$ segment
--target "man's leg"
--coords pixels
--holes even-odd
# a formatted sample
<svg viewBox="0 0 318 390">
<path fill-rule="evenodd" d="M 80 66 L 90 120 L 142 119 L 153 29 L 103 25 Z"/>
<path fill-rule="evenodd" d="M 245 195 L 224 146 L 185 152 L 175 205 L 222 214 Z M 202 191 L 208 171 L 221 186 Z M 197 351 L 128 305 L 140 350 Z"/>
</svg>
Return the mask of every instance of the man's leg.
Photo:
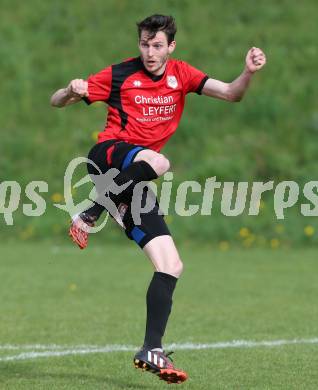
<svg viewBox="0 0 318 390">
<path fill-rule="evenodd" d="M 183 269 L 183 265 L 173 240 L 170 235 L 163 235 L 154 238 L 144 246 L 143 251 L 151 261 L 155 269 L 154 274 L 149 286 L 146 299 L 147 305 L 147 316 L 145 337 L 143 348 L 134 356 L 134 363 L 136 368 L 142 368 L 158 375 L 160 379 L 164 380 L 169 383 L 181 383 L 185 381 L 188 376 L 183 370 L 175 368 L 170 359 L 168 354 L 163 351 L 162 346 L 162 341 L 172 306 L 172 297 L 177 281 L 181 274 Z"/>
<path fill-rule="evenodd" d="M 123 142 L 114 143 L 111 141 L 95 145 L 89 154 L 88 158 L 96 163 L 102 173 L 113 167 L 122 171 L 114 178 L 114 182 L 119 186 L 132 180 L 132 184 L 122 193 L 117 196 L 112 194 L 112 199 L 117 206 L 123 202 L 129 204 L 132 197 L 134 186 L 139 182 L 152 180 L 165 173 L 170 167 L 169 161 L 161 154 L 150 150 Z M 83 250 L 88 244 L 88 235 L 90 226 L 93 226 L 105 209 L 103 205 L 93 202 L 91 206 L 79 215 L 73 217 L 73 221 L 70 228 L 69 234 L 74 242 Z M 88 163 L 89 174 L 95 175 L 99 173 Z"/>
<path fill-rule="evenodd" d="M 157 237 L 150 241 L 143 249 L 148 258 L 150 259 L 156 271 L 155 271 L 147 292 L 147 318 L 146 331 L 144 343 L 144 347 L 148 349 L 162 348 L 162 341 L 172 306 L 172 298 L 175 287 L 183 269 L 183 265 L 171 236 L 166 235 Z"/>
<path fill-rule="evenodd" d="M 112 199 L 117 205 L 121 202 L 130 203 L 132 198 L 134 186 L 141 181 L 151 181 L 162 175 L 169 170 L 170 166 L 168 159 L 161 154 L 146 148 L 139 151 L 140 147 L 135 147 L 128 152 L 127 151 L 125 158 L 123 158 L 123 154 L 120 150 L 116 156 L 116 149 L 113 153 L 115 154 L 113 158 L 114 162 L 113 166 L 122 170 L 113 180 L 116 185 L 120 186 L 132 180 L 132 182 L 130 186 L 117 196 L 112 194 Z M 89 220 L 97 220 L 105 209 L 105 207 L 95 202 L 91 207 L 84 212 L 89 218 Z M 133 154 L 136 149 L 136 155 Z"/>
<path fill-rule="evenodd" d="M 182 272 L 183 265 L 168 228 L 161 213 L 159 213 L 159 206 L 157 202 L 150 212 L 140 214 L 141 225 L 136 225 L 133 218 L 131 208 L 127 209 L 123 219 L 127 236 L 135 241 L 140 247 L 153 264 L 155 271 L 149 285 L 146 297 L 147 311 L 147 315 L 145 336 L 143 346 L 139 352 L 135 355 L 134 360 L 135 367 L 140 368 L 154 373 L 169 383 L 181 383 L 187 379 L 187 374 L 182 370 L 175 368 L 169 357 L 162 349 L 162 341 L 171 310 L 173 293 L 178 279 Z M 144 190 L 141 202 L 141 207 L 145 206 L 147 196 L 151 190 Z"/>
</svg>

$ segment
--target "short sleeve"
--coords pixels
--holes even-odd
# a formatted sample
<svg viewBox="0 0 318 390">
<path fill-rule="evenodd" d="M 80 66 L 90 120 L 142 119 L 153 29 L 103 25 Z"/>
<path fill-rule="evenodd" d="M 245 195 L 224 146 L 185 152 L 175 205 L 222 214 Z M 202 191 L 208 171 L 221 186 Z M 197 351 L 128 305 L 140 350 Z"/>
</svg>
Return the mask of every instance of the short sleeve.
<svg viewBox="0 0 318 390">
<path fill-rule="evenodd" d="M 98 101 L 106 101 L 109 97 L 111 89 L 112 79 L 112 67 L 110 66 L 95 74 L 90 76 L 87 80 L 88 84 L 88 92 L 89 96 L 82 99 L 88 104 Z"/>
<path fill-rule="evenodd" d="M 182 61 L 181 63 L 182 65 L 182 70 L 184 86 L 185 93 L 195 92 L 199 94 L 201 94 L 202 89 L 209 76 L 205 73 L 192 66 L 187 63 Z"/>
</svg>

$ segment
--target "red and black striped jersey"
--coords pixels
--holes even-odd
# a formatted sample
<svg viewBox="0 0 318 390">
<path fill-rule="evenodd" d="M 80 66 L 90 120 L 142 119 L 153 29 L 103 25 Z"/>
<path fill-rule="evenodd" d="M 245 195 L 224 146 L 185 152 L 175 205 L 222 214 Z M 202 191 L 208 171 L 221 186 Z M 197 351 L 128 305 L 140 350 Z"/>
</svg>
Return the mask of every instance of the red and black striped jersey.
<svg viewBox="0 0 318 390">
<path fill-rule="evenodd" d="M 98 143 L 112 139 L 116 139 L 138 145 L 144 146 L 159 152 L 161 149 L 176 130 L 181 118 L 187 93 L 194 92 L 200 94 L 208 76 L 204 73 L 183 61 L 173 59 L 169 59 L 163 75 L 155 76 L 146 70 L 139 56 L 138 57 L 107 67 L 98 73 L 88 78 L 88 97 L 83 99 L 89 104 L 98 101 L 102 101 L 108 104 L 108 113 L 105 128 L 98 136 Z"/>
</svg>

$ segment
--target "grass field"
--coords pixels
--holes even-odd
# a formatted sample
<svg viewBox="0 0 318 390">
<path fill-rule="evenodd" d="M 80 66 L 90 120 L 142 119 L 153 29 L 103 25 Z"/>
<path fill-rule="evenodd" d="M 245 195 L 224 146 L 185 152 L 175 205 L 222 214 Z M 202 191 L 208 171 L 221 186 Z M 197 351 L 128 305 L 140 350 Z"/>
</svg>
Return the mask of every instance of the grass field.
<svg viewBox="0 0 318 390">
<path fill-rule="evenodd" d="M 14 245 L 2 244 L 0 268 L 1 275 L 0 348 L 0 389 L 144 389 L 163 388 L 168 386 L 150 374 L 137 371 L 132 366 L 133 349 L 143 342 L 145 310 L 145 292 L 152 273 L 152 268 L 143 257 L 142 252 L 130 243 L 126 246 L 93 246 L 82 252 L 69 245 L 54 246 L 45 242 Z M 183 246 L 181 251 L 185 264 L 185 272 L 178 285 L 174 299 L 175 304 L 165 339 L 166 344 L 176 343 L 174 362 L 189 372 L 190 378 L 182 387 L 188 389 L 318 389 L 318 342 L 271 346 L 258 345 L 235 347 L 231 344 L 214 345 L 219 342 L 229 343 L 235 340 L 255 341 L 306 340 L 318 338 L 317 276 L 318 266 L 315 250 L 283 251 L 263 251 L 259 250 L 216 252 L 210 248 Z M 180 350 L 183 343 L 212 344 L 210 349 Z M 127 347 L 127 351 L 108 351 L 115 346 Z"/>
</svg>

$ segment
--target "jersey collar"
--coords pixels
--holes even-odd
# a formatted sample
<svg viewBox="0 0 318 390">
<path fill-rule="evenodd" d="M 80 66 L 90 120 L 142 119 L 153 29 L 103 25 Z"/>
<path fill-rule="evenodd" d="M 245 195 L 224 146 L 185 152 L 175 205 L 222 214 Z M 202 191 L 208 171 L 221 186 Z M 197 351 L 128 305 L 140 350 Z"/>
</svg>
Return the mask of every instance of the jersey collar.
<svg viewBox="0 0 318 390">
<path fill-rule="evenodd" d="M 141 59 L 141 57 L 138 57 L 139 61 L 140 61 L 141 67 L 144 72 L 152 81 L 156 82 L 161 80 L 165 75 L 167 68 L 169 59 L 167 62 L 167 64 L 164 73 L 160 75 L 155 75 L 148 71 L 145 67 Z"/>
</svg>

